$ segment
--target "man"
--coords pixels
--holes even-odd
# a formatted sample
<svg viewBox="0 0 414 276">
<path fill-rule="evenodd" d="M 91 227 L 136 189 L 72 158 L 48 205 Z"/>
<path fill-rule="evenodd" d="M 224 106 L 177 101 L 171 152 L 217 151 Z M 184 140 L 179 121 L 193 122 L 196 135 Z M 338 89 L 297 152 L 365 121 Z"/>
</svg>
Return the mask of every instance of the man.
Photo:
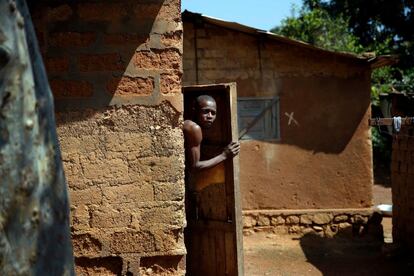
<svg viewBox="0 0 414 276">
<path fill-rule="evenodd" d="M 200 160 L 200 148 L 203 138 L 203 132 L 206 132 L 213 124 L 216 118 L 217 106 L 213 97 L 206 95 L 201 95 L 196 98 L 195 115 L 194 121 L 190 120 L 184 121 L 183 129 L 185 141 L 186 159 L 187 171 L 189 175 L 189 187 L 191 191 L 198 192 L 203 187 L 197 187 L 195 183 L 191 180 L 196 173 L 205 169 L 211 168 L 229 158 L 232 158 L 238 154 L 240 150 L 240 146 L 239 142 L 233 141 L 226 147 L 224 149 L 222 153 L 208 160 Z"/>
</svg>

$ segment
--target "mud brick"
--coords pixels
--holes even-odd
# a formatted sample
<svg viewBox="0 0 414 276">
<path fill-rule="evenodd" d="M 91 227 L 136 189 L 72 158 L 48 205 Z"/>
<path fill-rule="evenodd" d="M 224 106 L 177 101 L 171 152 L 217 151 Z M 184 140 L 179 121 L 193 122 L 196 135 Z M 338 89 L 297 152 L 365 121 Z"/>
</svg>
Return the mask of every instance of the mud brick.
<svg viewBox="0 0 414 276">
<path fill-rule="evenodd" d="M 400 138 L 395 136 L 393 136 L 392 147 L 394 149 L 399 149 L 400 147 Z"/>
<path fill-rule="evenodd" d="M 95 256 L 99 254 L 102 250 L 102 243 L 98 237 L 89 233 L 84 233 L 86 234 L 82 234 L 74 235 L 73 234 L 72 239 L 74 254 L 76 256 Z"/>
<path fill-rule="evenodd" d="M 47 9 L 47 19 L 50 21 L 63 21 L 67 20 L 72 16 L 73 12 L 72 8 L 68 5 L 66 4 L 62 4 L 64 5 L 59 5 L 59 6 Z"/>
<path fill-rule="evenodd" d="M 409 137 L 407 141 L 407 149 L 411 151 L 414 151 L 414 137 Z"/>
<path fill-rule="evenodd" d="M 404 137 L 400 139 L 399 144 L 399 149 L 402 150 L 407 150 L 408 148 L 408 139 L 405 137 Z"/>
<path fill-rule="evenodd" d="M 171 32 L 161 35 L 161 44 L 165 47 L 180 47 L 181 43 L 181 40 L 183 35 L 183 31 L 180 30 L 180 31 Z"/>
<path fill-rule="evenodd" d="M 180 247 L 184 247 L 183 240 L 183 233 L 181 229 L 172 230 L 170 229 L 155 229 L 151 232 L 154 238 L 154 242 L 155 248 L 158 251 L 167 251 L 179 248 Z"/>
<path fill-rule="evenodd" d="M 78 60 L 78 64 L 79 70 L 83 72 L 98 71 L 119 71 L 125 69 L 125 66 L 118 53 L 109 53 L 107 54 L 97 54 L 83 55 L 79 56 Z"/>
<path fill-rule="evenodd" d="M 109 242 L 109 249 L 111 253 L 119 254 L 120 253 L 147 253 L 155 251 L 155 241 L 153 236 L 148 232 L 129 230 L 125 231 L 114 232 L 110 235 Z"/>
<path fill-rule="evenodd" d="M 391 159 L 393 162 L 398 160 L 399 154 L 399 150 L 394 148 L 393 147 L 392 152 Z"/>
<path fill-rule="evenodd" d="M 151 19 L 157 16 L 158 16 L 160 9 L 161 8 L 159 4 L 157 4 L 153 3 L 155 4 L 139 5 L 135 5 L 133 9 L 133 14 L 138 17 L 144 19 Z"/>
<path fill-rule="evenodd" d="M 400 171 L 400 162 L 398 161 L 393 161 L 391 164 L 391 172 L 399 173 Z"/>
<path fill-rule="evenodd" d="M 57 57 L 55 58 L 46 58 L 45 61 L 45 65 L 46 69 L 49 74 L 64 72 L 67 72 L 69 67 L 69 61 L 67 57 Z"/>
<path fill-rule="evenodd" d="M 181 93 L 181 74 L 176 72 L 175 73 L 169 74 L 161 74 L 160 85 L 160 90 L 162 94 L 177 94 Z"/>
<path fill-rule="evenodd" d="M 116 210 L 108 206 L 100 206 L 98 207 L 93 207 L 91 213 L 90 223 L 91 227 L 98 228 L 106 228 L 127 227 L 131 222 L 131 215 L 130 211 Z"/>
<path fill-rule="evenodd" d="M 151 77 L 144 78 L 140 77 L 133 77 L 135 78 L 129 77 L 124 76 L 120 78 L 114 78 L 108 82 L 107 87 L 106 85 L 107 91 L 111 94 L 121 96 L 147 96 L 153 93 L 154 89 L 154 79 Z"/>
<path fill-rule="evenodd" d="M 408 164 L 404 162 L 401 162 L 400 167 L 400 173 L 403 174 L 407 174 L 408 172 Z"/>
<path fill-rule="evenodd" d="M 174 21 L 179 22 L 181 18 L 181 12 L 180 5 L 176 5 L 176 1 L 174 0 L 166 0 L 162 6 L 160 8 L 158 15 L 159 18 L 161 18 L 166 21 Z"/>
<path fill-rule="evenodd" d="M 403 163 L 407 162 L 406 161 L 406 159 L 407 151 L 405 150 L 399 150 L 398 153 L 397 158 L 398 156 L 398 161 L 402 162 Z"/>
<path fill-rule="evenodd" d="M 128 178 L 128 165 L 126 161 L 121 158 L 104 159 L 104 157 L 96 157 L 96 160 L 92 162 L 85 158 L 82 158 L 81 161 L 84 173 L 84 177 L 90 180 L 98 181 L 104 179 L 123 179 Z M 92 158 L 95 158 L 92 154 Z"/>
<path fill-rule="evenodd" d="M 180 181 L 181 182 L 173 183 L 158 183 L 154 184 L 154 188 L 155 198 L 156 201 L 180 201 L 184 199 L 184 183 Z"/>
<path fill-rule="evenodd" d="M 139 34 L 121 33 L 118 33 L 114 34 L 104 34 L 103 39 L 104 43 L 110 45 L 123 45 L 128 44 L 137 46 L 143 43 L 145 43 L 149 41 L 149 40 L 148 36 L 144 36 Z"/>
<path fill-rule="evenodd" d="M 49 36 L 49 40 L 48 40 L 51 46 L 65 48 L 70 47 L 68 48 L 77 47 L 86 47 L 92 45 L 96 40 L 96 33 L 89 32 L 85 33 L 77 32 L 59 32 L 57 33 L 51 33 Z"/>
<path fill-rule="evenodd" d="M 101 190 L 97 187 L 92 187 L 87 189 L 81 190 L 77 190 L 75 191 L 71 190 L 69 191 L 70 199 L 70 204 L 73 205 L 78 206 L 82 204 L 101 204 L 102 200 L 102 194 Z"/>
<path fill-rule="evenodd" d="M 93 93 L 93 88 L 92 84 L 86 81 L 67 80 L 53 79 L 50 82 L 50 86 L 53 94 L 55 98 L 78 98 L 91 97 Z"/>
<path fill-rule="evenodd" d="M 80 19 L 89 21 L 111 21 L 118 20 L 126 16 L 127 14 L 126 6 L 121 3 L 80 3 L 77 8 Z"/>
<path fill-rule="evenodd" d="M 149 208 L 143 208 L 138 211 L 137 212 L 133 219 L 135 221 L 132 223 L 141 225 L 141 228 L 146 228 L 146 226 L 156 224 L 166 224 L 178 228 L 183 227 L 184 217 L 185 216 L 184 212 L 183 203 L 162 203 L 162 206 L 152 206 Z"/>
<path fill-rule="evenodd" d="M 106 187 L 103 188 L 103 194 L 106 200 L 110 203 L 117 203 L 140 202 L 154 201 L 154 194 L 152 185 L 148 183 L 142 182 L 142 183 L 123 185 L 120 186 Z"/>
<path fill-rule="evenodd" d="M 174 49 L 170 49 L 160 50 L 153 49 L 153 51 L 141 51 L 134 54 L 133 61 L 135 68 L 154 69 L 178 70 L 181 70 L 181 55 L 178 51 Z"/>
<path fill-rule="evenodd" d="M 75 230 L 87 229 L 90 227 L 89 222 L 90 216 L 88 207 L 85 205 L 80 205 L 77 207 L 72 208 L 71 213 L 71 225 L 74 229 Z"/>
</svg>

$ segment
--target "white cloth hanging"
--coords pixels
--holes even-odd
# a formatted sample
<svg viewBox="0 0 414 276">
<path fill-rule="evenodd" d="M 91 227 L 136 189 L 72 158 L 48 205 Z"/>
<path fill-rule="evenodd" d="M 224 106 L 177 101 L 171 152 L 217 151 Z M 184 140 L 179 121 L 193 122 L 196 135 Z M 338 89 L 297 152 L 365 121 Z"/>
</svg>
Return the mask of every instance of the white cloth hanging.
<svg viewBox="0 0 414 276">
<path fill-rule="evenodd" d="M 401 117 L 399 116 L 397 117 L 393 117 L 393 127 L 395 132 L 398 133 L 400 131 L 401 127 Z"/>
</svg>

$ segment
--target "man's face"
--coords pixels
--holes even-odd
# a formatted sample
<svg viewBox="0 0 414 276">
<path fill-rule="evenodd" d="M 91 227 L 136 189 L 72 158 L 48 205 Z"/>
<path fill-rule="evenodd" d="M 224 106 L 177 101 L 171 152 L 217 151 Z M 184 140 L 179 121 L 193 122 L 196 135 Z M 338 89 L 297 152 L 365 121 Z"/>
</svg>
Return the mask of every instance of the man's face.
<svg viewBox="0 0 414 276">
<path fill-rule="evenodd" d="M 202 129 L 203 128 L 210 128 L 215 120 L 216 118 L 216 105 L 215 101 L 207 100 L 202 100 L 199 104 L 199 108 L 198 113 L 199 111 L 198 118 L 198 122 Z"/>
</svg>

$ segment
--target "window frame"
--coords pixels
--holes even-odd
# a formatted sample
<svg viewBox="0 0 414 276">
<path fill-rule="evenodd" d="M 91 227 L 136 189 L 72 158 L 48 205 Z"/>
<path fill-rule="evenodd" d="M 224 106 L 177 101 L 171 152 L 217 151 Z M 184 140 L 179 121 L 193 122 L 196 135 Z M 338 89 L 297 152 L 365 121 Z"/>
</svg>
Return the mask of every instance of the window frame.
<svg viewBox="0 0 414 276">
<path fill-rule="evenodd" d="M 259 97 L 237 97 L 238 105 L 238 121 L 241 121 L 240 106 L 242 106 L 238 103 L 241 101 L 268 101 L 270 102 L 274 100 L 278 101 L 273 105 L 271 109 L 272 115 L 276 117 L 271 119 L 274 123 L 275 124 L 274 128 L 276 133 L 274 134 L 274 138 L 253 138 L 255 137 L 243 138 L 247 136 L 249 132 L 248 132 L 239 140 L 242 141 L 255 141 L 253 140 L 259 141 L 278 142 L 281 140 L 280 125 L 280 97 L 278 96 L 261 96 Z M 239 126 L 239 131 L 241 131 L 242 130 L 240 125 Z M 264 108 L 268 105 L 264 105 L 263 108 Z M 264 115 L 263 119 L 267 116 L 265 115 Z M 261 109 L 259 112 L 260 113 Z"/>
</svg>

